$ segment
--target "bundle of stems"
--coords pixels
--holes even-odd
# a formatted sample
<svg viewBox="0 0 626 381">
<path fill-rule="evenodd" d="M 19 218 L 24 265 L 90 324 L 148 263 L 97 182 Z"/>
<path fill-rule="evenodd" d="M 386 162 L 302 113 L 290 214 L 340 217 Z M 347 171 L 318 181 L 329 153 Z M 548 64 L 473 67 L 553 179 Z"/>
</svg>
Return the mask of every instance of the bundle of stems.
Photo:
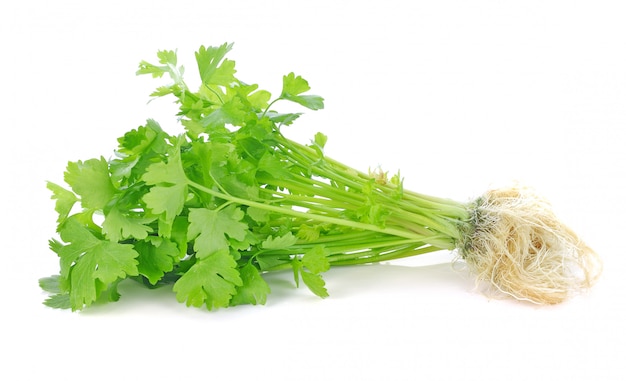
<svg viewBox="0 0 626 381">
<path fill-rule="evenodd" d="M 391 179 L 379 169 L 373 172 L 363 173 L 330 158 L 320 156 L 319 151 L 292 141 L 278 134 L 275 145 L 285 156 L 285 164 L 290 167 L 298 167 L 310 171 L 310 175 L 285 178 L 266 176 L 264 192 L 269 196 L 267 203 L 263 205 L 208 190 L 196 184 L 191 186 L 233 202 L 278 212 L 294 218 L 294 224 L 329 224 L 346 228 L 341 234 L 331 234 L 291 246 L 288 251 L 291 256 L 306 251 L 322 243 L 326 249 L 330 266 L 364 264 L 404 258 L 441 250 L 456 250 L 480 284 L 485 282 L 496 290 L 518 299 L 543 304 L 554 304 L 590 287 L 596 282 L 602 267 L 598 255 L 581 240 L 578 235 L 556 217 L 549 202 L 530 188 L 518 185 L 489 190 L 472 202 L 465 203 L 418 193 L 403 188 L 398 174 Z M 250 251 L 250 258 L 259 254 L 283 256 L 287 251 L 269 253 Z M 290 262 L 265 269 L 271 271 L 291 268 Z"/>
<path fill-rule="evenodd" d="M 78 310 L 97 302 L 118 300 L 117 284 L 127 277 L 152 287 L 171 283 L 179 301 L 211 309 L 242 304 L 264 304 L 270 290 L 262 275 L 274 271 L 292 270 L 296 284 L 302 282 L 315 294 L 325 298 L 328 294 L 321 274 L 334 266 L 361 265 L 415 256 L 441 250 L 456 251 L 480 283 L 518 299 L 545 304 L 557 303 L 593 285 L 601 271 L 601 260 L 579 237 L 556 218 L 548 202 L 528 188 L 518 186 L 489 190 L 472 202 L 460 202 L 405 190 L 399 174 L 389 177 L 381 170 L 361 172 L 330 158 L 323 152 L 327 137 L 319 132 L 307 146 L 286 138 L 280 129 L 291 125 L 301 114 L 276 112 L 271 108 L 277 101 L 291 101 L 314 111 L 323 108 L 323 98 L 308 94 L 309 84 L 293 72 L 283 77 L 282 93 L 272 101 L 270 93 L 236 79 L 233 61 L 224 58 L 233 45 L 225 45 L 200 49 L 195 53 L 202 85 L 192 92 L 184 81 L 175 51 L 159 51 L 159 65 L 141 61 L 138 74 L 169 75 L 173 83 L 158 88 L 152 95 L 156 97 L 173 95 L 180 106 L 178 117 L 186 132 L 170 136 L 153 119 L 121 137 L 113 159 L 98 158 L 69 163 L 64 178 L 71 190 L 49 182 L 58 214 L 58 238 L 50 240 L 50 247 L 60 258 L 60 274 L 40 280 L 41 286 L 54 294 L 46 301 L 47 305 Z"/>
</svg>

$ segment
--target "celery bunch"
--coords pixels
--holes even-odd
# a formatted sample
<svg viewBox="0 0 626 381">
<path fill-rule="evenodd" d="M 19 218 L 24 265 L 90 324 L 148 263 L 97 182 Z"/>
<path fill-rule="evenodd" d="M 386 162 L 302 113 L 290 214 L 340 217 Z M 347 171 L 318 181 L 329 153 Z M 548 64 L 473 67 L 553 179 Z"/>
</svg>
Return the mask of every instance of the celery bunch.
<svg viewBox="0 0 626 381">
<path fill-rule="evenodd" d="M 328 294 L 322 274 L 333 266 L 364 264 L 424 254 L 439 250 L 457 250 L 480 279 L 490 281 L 498 289 L 516 297 L 542 303 L 561 302 L 572 290 L 591 285 L 599 273 L 598 257 L 567 229 L 544 218 L 517 221 L 505 226 L 499 225 L 512 222 L 496 206 L 531 208 L 530 217 L 537 217 L 537 204 L 543 209 L 539 215 L 551 215 L 544 201 L 523 189 L 491 192 L 468 204 L 412 192 L 404 188 L 399 174 L 389 178 L 382 170 L 364 174 L 325 155 L 326 136 L 318 132 L 307 146 L 288 139 L 280 132 L 299 118 L 301 113 L 279 113 L 272 108 L 279 101 L 294 102 L 313 111 L 324 108 L 323 98 L 309 94 L 308 81 L 292 73 L 283 77 L 282 91 L 278 97 L 236 78 L 235 63 L 224 57 L 232 47 L 231 43 L 215 47 L 200 47 L 195 56 L 202 85 L 194 92 L 186 84 L 175 51 L 159 51 L 157 64 L 141 62 L 137 73 L 161 77 L 168 74 L 172 82 L 153 91 L 152 97 L 174 96 L 181 109 L 178 115 L 185 132 L 170 136 L 154 119 L 120 137 L 113 159 L 97 158 L 69 163 L 64 178 L 70 189 L 48 182 L 58 213 L 58 238 L 50 239 L 50 247 L 60 260 L 60 274 L 39 280 L 41 287 L 53 294 L 44 302 L 49 306 L 79 310 L 97 301 L 116 301 L 120 296 L 116 288 L 123 279 L 132 278 L 151 288 L 171 283 L 177 299 L 187 305 L 212 309 L 243 304 L 264 304 L 271 290 L 262 275 L 270 271 L 293 270 L 295 284 L 304 283 L 314 294 L 325 298 Z M 550 272 L 568 281 L 538 279 L 539 274 Z"/>
</svg>

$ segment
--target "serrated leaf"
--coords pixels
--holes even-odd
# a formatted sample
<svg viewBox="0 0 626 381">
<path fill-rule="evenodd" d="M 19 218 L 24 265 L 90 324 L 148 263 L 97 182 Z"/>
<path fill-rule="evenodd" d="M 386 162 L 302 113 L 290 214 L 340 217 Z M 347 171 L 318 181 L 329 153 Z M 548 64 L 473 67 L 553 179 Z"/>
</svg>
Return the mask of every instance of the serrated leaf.
<svg viewBox="0 0 626 381">
<path fill-rule="evenodd" d="M 240 208 L 229 207 L 221 210 L 212 210 L 204 208 L 194 208 L 190 209 L 188 218 L 189 222 L 188 239 L 195 239 L 194 248 L 199 259 L 217 253 L 228 253 L 230 245 L 227 237 L 240 241 L 244 240 L 248 231 L 248 225 L 240 221 L 244 218 L 244 213 Z"/>
<path fill-rule="evenodd" d="M 218 47 L 207 47 L 201 46 L 195 54 L 199 72 L 203 84 L 208 85 L 213 84 L 226 86 L 236 81 L 235 77 L 234 61 L 224 60 L 225 55 L 232 49 L 232 44 L 226 44 L 226 43 Z"/>
<path fill-rule="evenodd" d="M 288 170 L 288 164 L 280 161 L 273 153 L 266 152 L 260 159 L 257 165 L 257 170 L 268 174 L 277 179 L 288 179 L 292 177 L 291 173 Z"/>
<path fill-rule="evenodd" d="M 322 97 L 315 95 L 300 95 L 303 93 L 310 90 L 310 86 L 306 80 L 300 76 L 296 76 L 293 72 L 283 77 L 283 89 L 280 98 L 292 101 L 310 109 L 315 110 L 324 109 L 324 100 Z"/>
<path fill-rule="evenodd" d="M 49 296 L 43 303 L 45 305 L 52 308 L 63 309 L 70 309 L 71 307 L 70 297 L 68 293 L 64 293 L 62 294 L 57 294 Z"/>
<path fill-rule="evenodd" d="M 232 297 L 236 293 L 237 287 L 244 285 L 236 268 L 236 262 L 228 253 L 220 252 L 216 252 L 211 255 L 200 259 L 184 273 L 182 277 L 175 283 L 173 289 L 179 302 L 185 302 L 187 306 L 201 307 L 204 303 L 209 310 L 228 306 Z"/>
<path fill-rule="evenodd" d="M 47 182 L 47 188 L 53 192 L 52 199 L 56 200 L 55 205 L 55 210 L 58 214 L 57 223 L 61 225 L 66 218 L 67 218 L 73 207 L 78 200 L 76 196 L 73 192 L 69 191 L 58 185 L 51 182 Z"/>
<path fill-rule="evenodd" d="M 278 237 L 269 236 L 266 240 L 262 242 L 261 247 L 264 249 L 273 250 L 277 250 L 286 249 L 293 245 L 297 242 L 298 238 L 290 232 Z"/>
<path fill-rule="evenodd" d="M 102 209 L 106 206 L 116 193 L 116 189 L 111 180 L 107 161 L 102 157 L 99 159 L 90 159 L 86 161 L 69 162 L 63 178 L 76 194 L 80 196 L 81 202 L 84 208 L 93 209 Z"/>
<path fill-rule="evenodd" d="M 162 64 L 169 64 L 175 66 L 177 63 L 177 55 L 176 51 L 170 50 L 162 50 L 157 52 L 157 57 L 159 58 L 159 62 Z"/>
<path fill-rule="evenodd" d="M 325 145 L 327 142 L 327 136 L 322 133 L 318 132 L 319 133 L 316 133 L 313 141 L 311 145 L 311 147 L 317 151 L 320 157 L 323 157 L 324 153 L 323 152 Z"/>
<path fill-rule="evenodd" d="M 136 258 L 139 254 L 128 244 L 123 244 L 102 240 L 95 236 L 86 228 L 70 217 L 60 231 L 61 238 L 69 244 L 58 249 L 62 265 L 62 271 L 61 276 L 69 280 L 70 289 L 69 290 L 72 309 L 80 309 L 93 303 L 98 297 L 103 292 L 114 282 L 127 276 L 138 275 Z"/>
<path fill-rule="evenodd" d="M 266 210 L 258 208 L 252 207 L 248 207 L 246 211 L 247 215 L 255 221 L 255 222 L 260 223 L 267 223 L 270 219 L 270 212 Z"/>
<path fill-rule="evenodd" d="M 58 275 L 54 275 L 52 276 L 39 279 L 39 285 L 41 289 L 47 292 L 52 293 L 61 293 L 60 280 L 60 276 Z"/>
<path fill-rule="evenodd" d="M 154 215 L 162 215 L 162 222 L 167 225 L 171 225 L 175 217 L 182 211 L 188 192 L 187 179 L 183 169 L 180 154 L 180 141 L 175 146 L 170 148 L 169 153 L 168 161 L 155 163 L 149 166 L 141 178 L 147 185 L 154 185 L 147 194 L 143 195 L 143 200 L 146 204 L 146 206 Z"/>
<path fill-rule="evenodd" d="M 209 130 L 216 128 L 223 127 L 227 124 L 235 126 L 242 126 L 250 112 L 249 108 L 244 105 L 239 97 L 234 97 L 226 102 L 219 108 L 215 110 L 202 119 L 201 123 Z"/>
<path fill-rule="evenodd" d="M 283 76 L 283 83 L 282 94 L 289 94 L 295 96 L 301 94 L 310 90 L 310 86 L 306 80 L 300 76 L 297 76 L 292 72 L 287 75 Z"/>
<path fill-rule="evenodd" d="M 279 113 L 270 111 L 265 114 L 273 123 L 281 124 L 286 126 L 290 125 L 303 114 L 301 113 Z"/>
<path fill-rule="evenodd" d="M 327 251 L 324 247 L 320 245 L 316 245 L 311 249 L 304 254 L 301 260 L 304 267 L 305 267 L 314 274 L 318 274 L 326 271 L 330 268 L 330 264 L 327 257 Z"/>
<path fill-rule="evenodd" d="M 317 240 L 320 236 L 322 228 L 320 225 L 308 225 L 304 224 L 299 227 L 297 234 L 297 237 L 305 240 L 311 242 Z"/>
<path fill-rule="evenodd" d="M 300 275 L 301 275 L 303 283 L 308 287 L 311 292 L 318 296 L 322 298 L 328 297 L 329 295 L 325 286 L 325 282 L 322 277 L 318 274 L 314 274 L 306 271 L 301 271 Z"/>
<path fill-rule="evenodd" d="M 166 140 L 169 136 L 165 133 L 157 122 L 152 119 L 148 119 L 145 125 L 129 131 L 120 138 L 118 139 L 119 147 L 117 151 L 129 156 L 142 155 L 153 152 L 155 153 L 162 154 L 166 152 L 168 147 Z"/>
<path fill-rule="evenodd" d="M 168 238 L 177 245 L 181 258 L 185 256 L 187 252 L 188 244 L 188 240 L 187 236 L 188 232 L 188 221 L 186 216 L 177 216 L 174 220 L 172 224 L 170 230 L 170 234 L 167 235 Z"/>
<path fill-rule="evenodd" d="M 146 277 L 153 286 L 162 278 L 165 273 L 172 271 L 174 265 L 179 259 L 181 255 L 177 245 L 173 242 L 160 237 L 152 237 L 149 240 L 139 241 L 134 244 L 134 249 L 139 253 L 138 260 L 138 272 Z"/>
<path fill-rule="evenodd" d="M 157 215 L 162 214 L 166 223 L 171 223 L 176 216 L 182 211 L 187 194 L 187 186 L 184 184 L 177 184 L 179 185 L 165 186 L 153 186 L 143 199 L 147 207 L 153 214 Z"/>
<path fill-rule="evenodd" d="M 257 263 L 262 271 L 270 269 L 274 267 L 285 265 L 285 264 L 290 262 L 288 256 L 284 258 L 273 256 L 264 256 L 260 255 L 256 257 Z"/>
<path fill-rule="evenodd" d="M 186 176 L 182 166 L 180 155 L 180 146 L 175 146 L 170 149 L 167 162 L 163 162 L 163 161 L 155 163 L 149 166 L 146 172 L 141 179 L 149 185 L 166 184 L 171 185 L 186 184 Z"/>
<path fill-rule="evenodd" d="M 162 97 L 171 94 L 175 94 L 177 89 L 177 87 L 173 85 L 163 85 L 165 86 L 160 86 L 155 89 L 150 95 L 152 97 Z"/>
<path fill-rule="evenodd" d="M 140 75 L 149 74 L 154 78 L 159 78 L 163 76 L 167 71 L 167 67 L 157 66 L 150 63 L 142 60 L 139 65 L 137 72 L 136 70 L 136 75 Z"/>
<path fill-rule="evenodd" d="M 317 132 L 314 137 L 314 144 L 320 147 L 320 148 L 324 148 L 325 144 L 327 143 L 328 137 L 324 134 L 320 132 Z"/>
<path fill-rule="evenodd" d="M 267 91 L 263 90 L 258 90 L 248 94 L 247 98 L 249 102 L 253 109 L 259 110 L 264 109 L 268 106 L 269 101 L 271 98 L 271 93 Z M 258 86 L 257 85 L 249 85 L 254 87 L 255 90 Z"/>
<path fill-rule="evenodd" d="M 153 222 L 154 218 L 146 218 L 136 217 L 124 214 L 114 207 L 107 213 L 104 221 L 102 224 L 102 231 L 110 241 L 117 242 L 127 238 L 144 239 L 148 236 L 148 233 L 152 232 L 152 228 L 145 223 Z"/>
<path fill-rule="evenodd" d="M 244 304 L 250 304 L 255 305 L 259 304 L 264 305 L 267 299 L 267 295 L 271 292 L 269 285 L 267 283 L 262 277 L 257 269 L 252 264 L 248 264 L 240 269 L 240 275 L 242 282 L 242 286 L 238 287 L 236 293 L 231 299 L 230 304 L 232 306 Z"/>
</svg>

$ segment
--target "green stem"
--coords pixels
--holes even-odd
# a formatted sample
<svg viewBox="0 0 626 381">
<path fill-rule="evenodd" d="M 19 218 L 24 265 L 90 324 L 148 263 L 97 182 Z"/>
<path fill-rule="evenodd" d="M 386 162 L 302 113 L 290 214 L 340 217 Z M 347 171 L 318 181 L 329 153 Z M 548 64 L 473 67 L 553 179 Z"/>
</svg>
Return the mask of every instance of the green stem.
<svg viewBox="0 0 626 381">
<path fill-rule="evenodd" d="M 441 250 L 439 248 L 432 246 L 423 246 L 419 247 L 413 246 L 407 247 L 400 247 L 395 250 L 386 252 L 376 252 L 370 256 L 363 256 L 356 258 L 345 258 L 341 256 L 329 257 L 330 266 L 342 266 L 364 264 L 395 260 L 397 259 L 406 258 Z"/>
<path fill-rule="evenodd" d="M 385 245 L 384 247 L 367 250 L 357 253 L 345 253 L 334 255 L 329 255 L 327 258 L 331 266 L 345 266 L 374 263 L 411 257 L 441 250 L 441 249 L 430 245 L 416 244 L 400 244 L 393 246 Z M 292 265 L 290 261 L 264 270 L 268 272 L 280 271 L 290 269 Z"/>
<path fill-rule="evenodd" d="M 322 214 L 338 216 L 341 212 L 347 210 L 356 211 L 366 203 L 368 199 L 365 195 L 358 193 L 350 193 L 323 182 L 304 177 L 288 179 L 265 178 L 261 180 L 278 188 L 287 188 L 291 193 L 266 190 L 276 197 L 279 202 L 288 202 L 292 205 L 301 206 Z M 456 224 L 447 217 L 441 215 L 438 209 L 418 208 L 412 204 L 414 200 L 409 201 L 405 199 L 399 200 L 383 193 L 375 193 L 372 198 L 383 198 L 379 201 L 385 208 L 391 212 L 391 217 L 387 218 L 386 223 L 410 229 L 426 236 L 440 233 L 459 240 L 460 235 Z M 365 181 L 371 182 L 371 179 L 354 179 L 351 186 L 362 188 Z M 317 196 L 302 196 L 303 193 L 310 193 L 313 187 Z M 428 201 L 429 206 L 433 206 Z"/>
<path fill-rule="evenodd" d="M 287 154 L 299 153 L 300 158 L 305 157 L 312 169 L 321 169 L 319 175 L 334 179 L 339 175 L 339 179 L 343 180 L 347 186 L 362 187 L 364 183 L 371 181 L 371 176 L 355 169 L 329 157 L 323 156 L 324 168 L 317 164 L 322 160 L 317 151 L 310 147 L 290 140 L 282 137 L 281 141 L 287 149 L 282 151 Z M 410 202 L 412 208 L 425 208 L 440 212 L 440 214 L 457 219 L 464 220 L 469 220 L 469 212 L 464 204 L 448 199 L 426 195 L 404 189 L 402 190 L 403 198 Z M 397 191 L 393 185 L 375 183 L 375 188 L 387 197 L 394 197 Z M 328 168 L 332 168 L 332 173 L 328 173 Z M 296 159 L 295 162 L 302 162 L 302 159 Z"/>
<path fill-rule="evenodd" d="M 324 222 L 356 229 L 368 230 L 421 241 L 428 242 L 431 237 L 424 237 L 418 234 L 400 229 L 381 227 L 375 225 L 358 222 L 345 219 L 316 214 L 303 212 L 295 210 L 289 207 L 276 206 L 264 203 L 241 198 L 210 189 L 188 179 L 188 185 L 212 196 L 236 203 L 272 212 L 280 213 L 291 216 Z M 440 241 L 437 238 L 436 242 Z"/>
</svg>

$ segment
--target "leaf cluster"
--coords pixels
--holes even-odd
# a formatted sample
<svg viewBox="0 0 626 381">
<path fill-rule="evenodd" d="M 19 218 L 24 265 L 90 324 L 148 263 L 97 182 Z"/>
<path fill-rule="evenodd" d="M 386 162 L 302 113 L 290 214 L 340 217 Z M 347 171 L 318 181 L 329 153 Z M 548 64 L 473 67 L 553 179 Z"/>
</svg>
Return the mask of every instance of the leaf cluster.
<svg viewBox="0 0 626 381">
<path fill-rule="evenodd" d="M 192 91 L 183 78 L 184 71 L 174 50 L 157 52 L 157 63 L 141 62 L 137 74 L 171 79 L 152 93 L 152 98 L 173 97 L 180 108 L 177 116 L 184 131 L 177 135 L 166 133 L 154 119 L 120 136 L 113 157 L 69 162 L 64 175 L 65 186 L 48 183 L 58 216 L 57 237 L 50 239 L 50 249 L 59 257 L 60 273 L 40 280 L 41 287 L 52 294 L 44 303 L 53 307 L 80 310 L 95 303 L 119 300 L 118 284 L 128 278 L 150 287 L 171 286 L 179 302 L 209 310 L 243 304 L 265 304 L 271 289 L 262 274 L 272 271 L 293 270 L 295 285 L 302 283 L 321 298 L 328 295 L 322 274 L 332 266 L 371 263 L 420 254 L 444 248 L 453 248 L 458 231 L 455 222 L 467 212 L 460 205 L 404 191 L 399 174 L 387 182 L 386 173 L 364 174 L 325 156 L 326 136 L 318 132 L 307 146 L 291 141 L 281 133 L 281 127 L 292 124 L 302 114 L 277 112 L 272 107 L 280 101 L 293 102 L 312 111 L 324 108 L 324 99 L 310 94 L 308 81 L 293 73 L 283 76 L 281 93 L 275 98 L 257 85 L 244 83 L 236 77 L 235 62 L 225 58 L 233 44 L 201 48 L 194 54 L 201 84 Z"/>
<path fill-rule="evenodd" d="M 172 283 L 178 300 L 187 304 L 212 309 L 234 305 L 265 303 L 270 290 L 260 273 L 269 266 L 288 264 L 298 270 L 316 295 L 324 295 L 321 266 L 316 266 L 311 254 L 294 254 L 286 250 L 298 240 L 292 232 L 294 220 L 269 211 L 229 201 L 229 196 L 264 201 L 262 176 L 291 176 L 291 171 L 276 154 L 276 141 L 280 139 L 279 126 L 293 123 L 301 114 L 281 114 L 269 109 L 269 105 L 279 100 L 291 101 L 314 110 L 323 108 L 323 98 L 305 93 L 310 89 L 305 79 L 292 73 L 284 76 L 282 94 L 271 102 L 271 93 L 236 79 L 235 62 L 224 58 L 233 44 L 226 44 L 216 47 L 200 47 L 195 55 L 202 86 L 192 92 L 183 80 L 184 68 L 177 65 L 176 51 L 159 51 L 157 64 L 141 61 L 137 74 L 149 74 L 156 78 L 168 75 L 172 83 L 157 88 L 151 96 L 174 95 L 180 107 L 179 117 L 186 133 L 177 136 L 166 133 L 155 120 L 150 120 L 120 137 L 114 158 L 108 160 L 103 157 L 68 163 L 64 178 L 68 188 L 48 182 L 58 215 L 58 237 L 50 240 L 50 248 L 60 258 L 60 274 L 40 280 L 40 286 L 53 294 L 45 303 L 51 306 L 79 310 L 98 301 L 114 301 L 118 299 L 117 285 L 125 278 L 132 278 L 151 287 Z M 259 254 L 280 251 L 285 253 L 266 260 L 258 260 Z M 199 186 L 215 192 L 209 193 L 199 190 Z"/>
</svg>

